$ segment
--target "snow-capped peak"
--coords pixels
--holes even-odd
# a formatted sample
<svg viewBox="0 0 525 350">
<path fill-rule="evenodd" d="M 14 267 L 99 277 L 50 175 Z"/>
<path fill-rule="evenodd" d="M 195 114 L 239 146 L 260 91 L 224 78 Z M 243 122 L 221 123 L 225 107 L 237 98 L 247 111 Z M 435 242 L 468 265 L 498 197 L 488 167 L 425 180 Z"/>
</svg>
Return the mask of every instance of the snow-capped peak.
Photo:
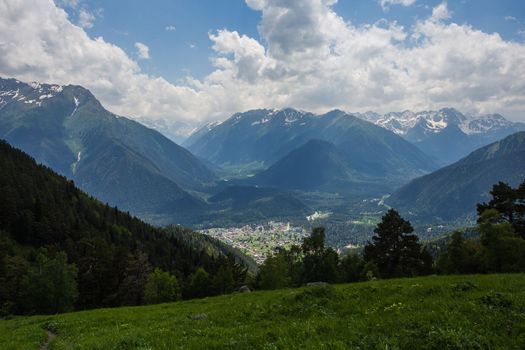
<svg viewBox="0 0 525 350">
<path fill-rule="evenodd" d="M 0 108 L 1 108 L 10 103 L 16 102 L 23 103 L 26 105 L 33 105 L 39 107 L 41 106 L 45 99 L 51 98 L 63 91 L 63 86 L 54 84 L 45 84 L 37 82 L 31 82 L 27 84 L 13 79 L 0 80 Z"/>
<path fill-rule="evenodd" d="M 466 120 L 465 123 L 461 124 L 460 127 L 463 132 L 467 134 L 478 134 L 487 132 L 506 128 L 511 127 L 514 123 L 506 119 L 499 114 L 487 114 L 484 115 L 472 117 Z"/>
<path fill-rule="evenodd" d="M 514 124 L 498 114 L 491 114 L 479 116 L 467 116 L 452 108 L 445 108 L 437 111 L 427 111 L 413 112 L 408 110 L 401 112 L 392 112 L 381 115 L 373 112 L 355 113 L 356 117 L 372 122 L 393 132 L 399 135 L 406 135 L 411 129 L 418 128 L 424 133 L 438 133 L 450 126 L 456 126 L 466 134 L 484 133 L 495 130 L 512 126 Z"/>
<path fill-rule="evenodd" d="M 309 113 L 291 108 L 285 108 L 283 109 L 274 109 L 264 110 L 262 111 L 267 112 L 262 115 L 259 115 L 255 121 L 254 119 L 251 123 L 252 126 L 262 125 L 275 120 L 275 122 L 281 123 L 287 126 L 292 125 L 301 120 L 306 116 L 310 114 Z M 245 114 L 240 114 L 237 118 L 242 118 Z"/>
</svg>

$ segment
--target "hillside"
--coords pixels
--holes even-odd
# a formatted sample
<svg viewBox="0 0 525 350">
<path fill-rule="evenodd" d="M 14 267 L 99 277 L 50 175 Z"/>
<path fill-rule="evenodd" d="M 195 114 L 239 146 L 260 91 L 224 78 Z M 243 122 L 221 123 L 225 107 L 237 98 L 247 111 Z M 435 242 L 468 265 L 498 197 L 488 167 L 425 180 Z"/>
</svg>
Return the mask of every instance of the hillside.
<svg viewBox="0 0 525 350">
<path fill-rule="evenodd" d="M 230 186 L 208 199 L 212 203 L 216 203 L 223 208 L 227 207 L 234 211 L 241 213 L 247 209 L 259 212 L 261 216 L 268 216 L 277 215 L 285 216 L 289 215 L 306 214 L 310 209 L 298 199 L 294 195 L 288 191 L 283 191 L 271 188 L 266 188 L 247 186 Z"/>
<path fill-rule="evenodd" d="M 202 207 L 203 203 L 187 191 L 199 191 L 215 179 L 214 173 L 189 152 L 155 131 L 129 119 L 117 116 L 106 110 L 89 91 L 80 86 L 64 86 L 34 83 L 28 84 L 12 79 L 0 79 L 0 137 L 34 157 L 37 161 L 74 180 L 80 188 L 102 200 L 135 214 L 160 213 L 169 213 L 175 216 L 188 214 Z"/>
<path fill-rule="evenodd" d="M 229 119 L 213 128 L 196 139 L 192 139 L 188 147 L 194 154 L 218 165 L 236 165 L 260 162 L 269 167 L 295 149 L 314 139 L 331 142 L 343 153 L 355 170 L 372 177 L 380 177 L 396 184 L 435 169 L 433 162 L 416 147 L 397 135 L 383 128 L 337 110 L 319 116 L 291 109 L 281 110 L 256 110 L 235 114 Z"/>
<path fill-rule="evenodd" d="M 437 218 L 443 220 L 451 220 L 475 213 L 475 204 L 484 202 L 489 199 L 489 192 L 493 184 L 503 181 L 515 187 L 525 179 L 525 132 L 519 132 L 493 144 L 481 148 L 455 163 L 430 174 L 414 180 L 394 193 L 386 200 L 387 204 L 394 207 L 403 212 L 409 212 L 414 216 L 421 219 Z"/>
<path fill-rule="evenodd" d="M 190 276 L 200 267 L 206 269 L 212 277 L 221 266 L 239 269 L 238 284 L 243 282 L 245 273 L 239 262 L 248 265 L 250 260 L 235 250 L 227 247 L 217 241 L 179 227 L 172 227 L 166 230 L 151 226 L 128 214 L 102 203 L 77 189 L 72 181 L 37 163 L 25 153 L 12 147 L 4 141 L 0 141 L 0 192 L 2 196 L 0 203 L 0 313 L 58 312 L 73 308 L 82 309 L 105 306 L 134 305 L 143 303 L 141 296 L 144 280 L 136 276 L 147 274 L 151 268 L 160 268 L 177 277 L 182 289 L 186 288 Z M 74 282 L 78 298 L 64 308 L 43 305 L 40 301 L 45 299 L 29 292 L 23 281 L 31 282 L 31 278 L 25 279 L 40 261 L 52 261 L 62 254 L 75 274 Z M 46 280 L 46 287 L 38 287 L 44 290 L 53 283 Z M 25 301 L 36 300 L 37 306 Z M 183 291 L 188 298 L 193 294 Z M 62 285 L 57 291 L 66 291 Z M 139 260 L 141 268 L 136 268 Z"/>
<path fill-rule="evenodd" d="M 49 349 L 65 349 L 73 346 L 77 349 L 269 349 L 450 349 L 521 349 L 525 347 L 525 330 L 522 311 L 525 306 L 525 275 L 520 274 L 432 277 L 374 281 L 329 287 L 317 287 L 239 294 L 144 307 L 105 309 L 51 316 L 24 317 L 0 321 L 0 342 L 5 350 L 36 349 L 42 344 L 47 344 Z"/>
<path fill-rule="evenodd" d="M 247 182 L 259 185 L 308 191 L 321 190 L 348 193 L 363 193 L 363 187 L 366 186 L 366 194 L 371 194 L 378 193 L 386 190 L 384 186 L 374 185 L 372 179 L 353 169 L 352 165 L 343 152 L 330 142 L 313 139 L 289 153 L 265 170 L 250 178 Z"/>
</svg>

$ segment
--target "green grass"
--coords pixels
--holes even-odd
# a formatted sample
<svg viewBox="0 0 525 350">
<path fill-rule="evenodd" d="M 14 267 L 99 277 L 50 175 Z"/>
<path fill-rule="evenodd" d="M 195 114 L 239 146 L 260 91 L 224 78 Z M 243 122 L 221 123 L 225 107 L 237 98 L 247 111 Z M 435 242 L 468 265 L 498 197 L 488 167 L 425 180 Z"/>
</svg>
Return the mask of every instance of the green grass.
<svg viewBox="0 0 525 350">
<path fill-rule="evenodd" d="M 18 317 L 0 322 L 0 349 L 37 349 L 47 338 L 45 329 L 55 330 L 58 335 L 49 345 L 50 349 L 314 349 L 525 349 L 525 274 L 432 277 L 392 280 L 383 280 L 343 285 L 238 294 L 152 306 L 96 310 L 51 316 Z"/>
</svg>

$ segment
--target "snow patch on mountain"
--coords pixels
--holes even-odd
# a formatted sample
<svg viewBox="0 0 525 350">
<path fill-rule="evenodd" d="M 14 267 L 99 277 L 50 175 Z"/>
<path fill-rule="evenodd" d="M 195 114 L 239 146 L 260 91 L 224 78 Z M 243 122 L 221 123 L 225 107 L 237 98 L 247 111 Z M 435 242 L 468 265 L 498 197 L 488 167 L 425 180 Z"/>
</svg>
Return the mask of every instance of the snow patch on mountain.
<svg viewBox="0 0 525 350">
<path fill-rule="evenodd" d="M 502 116 L 498 114 L 488 114 L 486 115 L 478 116 L 470 119 L 465 123 L 459 126 L 462 131 L 467 134 L 479 134 L 488 132 L 507 128 L 511 127 L 516 124 L 506 119 Z"/>
<path fill-rule="evenodd" d="M 490 114 L 478 116 L 474 115 L 465 115 L 458 111 L 452 108 L 446 108 L 436 111 L 426 111 L 414 112 L 410 111 L 396 112 L 392 112 L 381 115 L 371 111 L 363 113 L 352 113 L 353 115 L 387 129 L 399 135 L 403 136 L 415 128 L 420 128 L 425 134 L 438 133 L 450 126 L 456 126 L 463 132 L 468 135 L 475 134 L 480 134 L 511 127 L 516 124 L 497 114 Z"/>
<path fill-rule="evenodd" d="M 75 106 L 73 110 L 69 116 L 70 117 L 71 117 L 77 112 L 79 104 L 79 101 L 77 97 L 75 95 L 74 100 L 74 102 Z"/>
<path fill-rule="evenodd" d="M 44 84 L 36 82 L 32 82 L 27 84 L 21 82 L 17 80 L 7 80 L 7 83 L 4 82 L 0 88 L 0 109 L 10 103 L 22 102 L 27 105 L 32 105 L 40 107 L 45 99 L 49 99 L 55 96 L 59 93 L 62 92 L 64 87 L 60 85 L 48 84 Z"/>
</svg>

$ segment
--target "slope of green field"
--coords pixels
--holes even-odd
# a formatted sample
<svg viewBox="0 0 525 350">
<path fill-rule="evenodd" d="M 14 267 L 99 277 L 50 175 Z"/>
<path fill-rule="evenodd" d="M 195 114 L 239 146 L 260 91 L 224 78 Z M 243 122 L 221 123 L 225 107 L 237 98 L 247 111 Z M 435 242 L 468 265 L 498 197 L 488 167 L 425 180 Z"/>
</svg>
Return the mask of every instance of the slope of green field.
<svg viewBox="0 0 525 350">
<path fill-rule="evenodd" d="M 0 322 L 0 349 L 13 349 L 281 349 L 525 349 L 525 274 L 507 274 L 502 275 L 464 276 L 447 276 L 375 281 L 335 286 L 315 286 L 296 289 L 238 294 L 152 306 L 96 310 L 51 316 L 18 317 Z"/>
</svg>

